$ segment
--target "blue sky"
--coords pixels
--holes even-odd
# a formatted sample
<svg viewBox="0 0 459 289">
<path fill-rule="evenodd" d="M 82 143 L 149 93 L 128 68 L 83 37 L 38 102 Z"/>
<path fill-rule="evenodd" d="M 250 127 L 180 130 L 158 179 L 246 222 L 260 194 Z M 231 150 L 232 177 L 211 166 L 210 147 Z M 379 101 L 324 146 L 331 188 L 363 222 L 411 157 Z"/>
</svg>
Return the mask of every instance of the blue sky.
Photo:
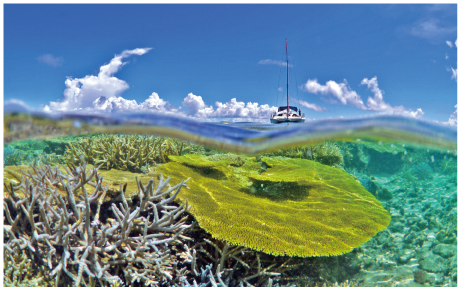
<svg viewBox="0 0 459 289">
<path fill-rule="evenodd" d="M 268 119 L 274 108 L 285 104 L 286 69 L 285 39 L 288 39 L 290 68 L 289 91 L 293 105 L 299 105 L 307 119 L 316 119 L 384 114 L 396 114 L 443 122 L 447 122 L 456 115 L 457 93 L 457 5 L 363 5 L 359 4 L 323 5 L 107 5 L 20 5 L 4 4 L 4 100 L 27 104 L 30 108 L 52 112 L 79 110 L 97 112 L 152 110 L 207 120 L 225 118 L 259 120 Z"/>
</svg>

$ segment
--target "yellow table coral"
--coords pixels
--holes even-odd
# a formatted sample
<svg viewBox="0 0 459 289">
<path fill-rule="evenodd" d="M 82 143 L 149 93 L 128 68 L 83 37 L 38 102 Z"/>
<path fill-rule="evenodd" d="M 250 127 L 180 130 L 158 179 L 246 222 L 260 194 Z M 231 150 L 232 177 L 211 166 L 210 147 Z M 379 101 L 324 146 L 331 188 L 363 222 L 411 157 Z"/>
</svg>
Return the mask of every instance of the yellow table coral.
<svg viewBox="0 0 459 289">
<path fill-rule="evenodd" d="M 163 174 L 171 176 L 173 183 L 185 178 L 192 177 L 188 184 L 190 189 L 183 189 L 177 198 L 182 202 L 187 199 L 191 205 L 190 212 L 198 219 L 199 225 L 218 239 L 275 255 L 304 256 L 325 256 L 342 254 L 350 251 L 366 242 L 379 231 L 387 227 L 390 221 L 390 216 L 377 199 L 349 175 L 341 170 L 303 159 L 262 158 L 267 170 L 260 170 L 260 164 L 250 157 L 242 167 L 230 166 L 227 161 L 210 162 L 207 157 L 199 155 L 171 156 L 173 162 L 167 163 L 160 168 Z"/>
</svg>

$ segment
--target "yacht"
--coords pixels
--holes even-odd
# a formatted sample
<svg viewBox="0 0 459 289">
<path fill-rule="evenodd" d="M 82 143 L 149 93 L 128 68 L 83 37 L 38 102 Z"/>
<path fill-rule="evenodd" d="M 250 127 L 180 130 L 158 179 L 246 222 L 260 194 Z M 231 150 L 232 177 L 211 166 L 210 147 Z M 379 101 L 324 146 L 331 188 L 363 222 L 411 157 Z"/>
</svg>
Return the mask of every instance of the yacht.
<svg viewBox="0 0 459 289">
<path fill-rule="evenodd" d="M 276 124 L 274 123 L 296 122 L 303 122 L 305 121 L 305 117 L 301 114 L 301 110 L 297 110 L 299 109 L 297 107 L 289 106 L 288 82 L 288 54 L 287 39 L 286 41 L 287 65 L 287 106 L 282 106 L 278 108 L 277 112 L 272 114 L 270 120 L 270 122 Z"/>
</svg>

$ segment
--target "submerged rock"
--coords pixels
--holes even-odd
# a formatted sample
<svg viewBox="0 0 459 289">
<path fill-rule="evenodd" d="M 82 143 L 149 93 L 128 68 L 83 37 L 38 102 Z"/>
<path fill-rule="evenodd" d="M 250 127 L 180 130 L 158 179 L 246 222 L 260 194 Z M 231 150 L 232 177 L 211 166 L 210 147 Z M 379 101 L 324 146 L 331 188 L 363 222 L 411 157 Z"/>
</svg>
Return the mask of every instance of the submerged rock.
<svg viewBox="0 0 459 289">
<path fill-rule="evenodd" d="M 452 257 L 457 254 L 456 246 L 454 245 L 440 244 L 436 246 L 435 246 L 433 250 L 434 253 L 444 258 L 448 258 Z"/>
</svg>

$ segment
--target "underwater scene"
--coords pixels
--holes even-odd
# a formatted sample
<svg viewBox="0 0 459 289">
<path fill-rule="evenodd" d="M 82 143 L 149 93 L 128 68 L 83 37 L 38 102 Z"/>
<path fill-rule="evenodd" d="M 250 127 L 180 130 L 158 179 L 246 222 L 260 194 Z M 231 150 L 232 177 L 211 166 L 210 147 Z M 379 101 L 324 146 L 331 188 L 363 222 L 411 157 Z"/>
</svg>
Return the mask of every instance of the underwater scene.
<svg viewBox="0 0 459 289">
<path fill-rule="evenodd" d="M 3 176 L 4 215 L 3 280 L 5 286 L 253 286 L 261 287 L 282 286 L 371 286 L 446 286 L 457 287 L 457 129 L 404 118 L 377 117 L 290 125 L 243 123 L 208 124 L 170 117 L 141 116 L 137 115 L 113 118 L 73 115 L 56 117 L 10 113 L 4 119 Z"/>
</svg>

